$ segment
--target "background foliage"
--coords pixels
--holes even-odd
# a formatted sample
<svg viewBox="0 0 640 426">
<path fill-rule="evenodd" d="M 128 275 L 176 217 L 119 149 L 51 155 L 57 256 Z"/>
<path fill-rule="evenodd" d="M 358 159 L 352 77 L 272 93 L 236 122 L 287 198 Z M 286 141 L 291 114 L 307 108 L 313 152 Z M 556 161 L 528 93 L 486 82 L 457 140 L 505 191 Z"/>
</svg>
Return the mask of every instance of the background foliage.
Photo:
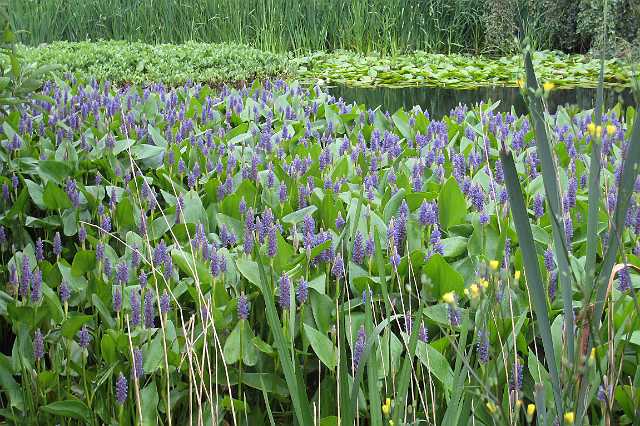
<svg viewBox="0 0 640 426">
<path fill-rule="evenodd" d="M 524 18 L 528 25 L 523 30 L 536 49 L 562 49 L 569 52 L 585 52 L 592 46 L 599 24 L 603 2 L 599 0 L 450 0 L 267 0 L 155 0 L 151 1 L 99 0 L 9 0 L 14 27 L 25 29 L 19 36 L 22 43 L 33 44 L 62 40 L 76 41 L 106 39 L 141 41 L 152 43 L 182 43 L 187 41 L 244 43 L 270 51 L 306 51 L 347 49 L 366 53 L 373 52 L 395 53 L 419 50 L 433 52 L 502 53 L 515 51 L 516 22 Z M 613 31 L 620 42 L 631 43 L 636 36 L 640 19 L 633 0 L 612 0 L 610 18 L 615 24 Z"/>
</svg>

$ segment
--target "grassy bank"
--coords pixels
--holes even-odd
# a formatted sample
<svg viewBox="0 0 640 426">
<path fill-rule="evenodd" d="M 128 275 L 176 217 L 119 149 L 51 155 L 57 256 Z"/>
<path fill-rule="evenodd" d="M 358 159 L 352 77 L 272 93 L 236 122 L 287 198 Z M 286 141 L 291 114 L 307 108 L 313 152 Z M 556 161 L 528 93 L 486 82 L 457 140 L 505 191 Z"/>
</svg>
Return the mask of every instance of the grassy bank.
<svg viewBox="0 0 640 426">
<path fill-rule="evenodd" d="M 100 42 L 58 42 L 37 47 L 20 47 L 21 52 L 28 62 L 60 64 L 63 72 L 71 72 L 82 79 L 94 78 L 119 82 L 163 82 L 169 84 L 181 84 L 189 80 L 209 84 L 234 83 L 269 77 L 293 77 L 311 82 L 318 79 L 358 87 L 384 86 L 393 87 L 426 86 L 464 88 L 499 85 L 515 86 L 521 74 L 522 65 L 520 56 L 496 58 L 476 57 L 464 55 L 445 55 L 420 52 L 406 55 L 388 56 L 373 55 L 365 56 L 350 52 L 320 53 L 292 58 L 285 55 L 270 53 L 242 45 L 197 43 L 152 45 L 139 42 L 104 41 Z M 535 55 L 536 68 L 542 80 L 552 82 L 559 87 L 592 87 L 596 85 L 599 70 L 597 61 L 582 55 L 568 55 L 552 52 Z M 609 60 L 606 67 L 605 82 L 609 85 L 627 85 L 631 77 L 631 66 L 619 60 Z"/>
</svg>

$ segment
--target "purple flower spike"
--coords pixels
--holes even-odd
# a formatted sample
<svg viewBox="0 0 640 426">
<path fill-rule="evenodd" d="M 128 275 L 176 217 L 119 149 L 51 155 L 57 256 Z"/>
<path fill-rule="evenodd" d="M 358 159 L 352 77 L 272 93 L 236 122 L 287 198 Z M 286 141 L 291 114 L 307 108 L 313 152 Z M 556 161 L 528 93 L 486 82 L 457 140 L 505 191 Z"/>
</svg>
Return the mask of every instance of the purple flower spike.
<svg viewBox="0 0 640 426">
<path fill-rule="evenodd" d="M 478 333 L 477 351 L 478 359 L 481 364 L 486 364 L 489 360 L 489 341 L 486 335 L 486 331 L 480 330 Z"/>
<path fill-rule="evenodd" d="M 243 320 L 247 320 L 249 316 L 250 309 L 249 304 L 247 297 L 243 294 L 238 297 L 237 308 L 237 314 L 239 319 Z"/>
<path fill-rule="evenodd" d="M 618 281 L 618 290 L 622 292 L 625 292 L 630 290 L 632 286 L 631 283 L 631 279 L 629 270 L 628 266 L 625 265 L 620 271 L 618 276 L 619 280 Z"/>
<path fill-rule="evenodd" d="M 60 256 L 62 252 L 62 248 L 61 237 L 59 232 L 56 232 L 53 239 L 53 251 L 56 256 Z"/>
<path fill-rule="evenodd" d="M 134 378 L 138 379 L 142 378 L 143 374 L 144 374 L 143 367 L 143 355 L 142 350 L 138 348 L 134 350 L 133 361 L 133 374 Z"/>
<path fill-rule="evenodd" d="M 356 341 L 354 345 L 353 354 L 353 361 L 354 369 L 357 369 L 359 365 L 366 343 L 366 338 L 367 338 L 365 329 L 363 325 L 361 325 L 358 333 Z"/>
<path fill-rule="evenodd" d="M 119 313 L 121 309 L 122 305 L 122 295 L 120 287 L 116 286 L 112 296 L 112 300 L 113 310 L 117 313 Z"/>
<path fill-rule="evenodd" d="M 123 262 L 117 265 L 116 270 L 116 279 L 118 284 L 123 284 L 127 283 L 129 274 L 129 269 L 127 263 Z"/>
<path fill-rule="evenodd" d="M 162 315 L 167 314 L 170 310 L 170 299 L 169 295 L 165 289 L 160 299 L 160 311 Z"/>
<path fill-rule="evenodd" d="M 68 301 L 71 295 L 69 287 L 66 281 L 63 280 L 60 285 L 59 288 L 59 296 L 62 303 L 64 303 Z"/>
<path fill-rule="evenodd" d="M 343 260 L 341 254 L 339 254 L 335 257 L 333 266 L 331 271 L 334 277 L 339 280 L 339 279 L 344 277 L 345 273 Z"/>
<path fill-rule="evenodd" d="M 342 216 L 341 212 L 339 212 L 335 222 L 335 225 L 337 230 L 341 230 L 344 226 L 345 225 L 345 221 Z"/>
<path fill-rule="evenodd" d="M 115 385 L 116 391 L 116 400 L 119 405 L 123 405 L 127 399 L 128 393 L 128 385 L 127 380 L 121 371 L 118 377 Z"/>
<path fill-rule="evenodd" d="M 42 272 L 38 269 L 36 269 L 33 274 L 32 282 L 31 295 L 31 302 L 36 303 L 40 301 L 42 297 Z"/>
<path fill-rule="evenodd" d="M 40 262 L 44 260 L 44 249 L 43 242 L 41 238 L 38 238 L 36 242 L 36 248 L 35 253 L 36 259 L 39 263 Z"/>
<path fill-rule="evenodd" d="M 137 327 L 141 322 L 141 305 L 140 298 L 137 291 L 132 289 L 130 295 L 130 301 L 132 313 L 131 318 L 131 323 L 133 327 Z"/>
<path fill-rule="evenodd" d="M 301 278 L 297 288 L 296 293 L 297 300 L 300 305 L 304 304 L 308 297 L 308 284 L 306 280 L 302 278 Z"/>
<path fill-rule="evenodd" d="M 363 264 L 365 253 L 364 255 L 363 237 L 359 230 L 355 236 L 353 245 L 352 258 L 355 263 L 359 264 Z"/>
<path fill-rule="evenodd" d="M 144 310 L 145 328 L 155 328 L 155 317 L 154 300 L 154 296 L 152 290 L 147 290 L 144 296 Z"/>
<path fill-rule="evenodd" d="M 45 351 L 44 348 L 44 338 L 39 328 L 35 332 L 33 342 L 33 348 L 34 358 L 37 360 L 41 360 L 44 356 Z"/>
<path fill-rule="evenodd" d="M 86 326 L 83 326 L 81 330 L 78 333 L 79 346 L 84 349 L 88 347 L 91 340 L 91 336 Z"/>
<path fill-rule="evenodd" d="M 279 304 L 282 310 L 290 308 L 290 297 L 291 283 L 290 279 L 287 274 L 283 274 L 280 278 L 279 283 Z"/>
</svg>

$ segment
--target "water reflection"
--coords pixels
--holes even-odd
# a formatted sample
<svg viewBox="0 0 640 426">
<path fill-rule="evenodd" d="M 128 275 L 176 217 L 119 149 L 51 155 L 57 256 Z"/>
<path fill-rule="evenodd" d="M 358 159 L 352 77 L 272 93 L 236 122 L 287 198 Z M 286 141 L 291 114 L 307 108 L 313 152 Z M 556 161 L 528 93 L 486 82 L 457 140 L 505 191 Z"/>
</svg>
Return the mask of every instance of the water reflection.
<svg viewBox="0 0 640 426">
<path fill-rule="evenodd" d="M 393 112 L 400 108 L 410 109 L 415 105 L 419 105 L 436 117 L 447 115 L 449 111 L 460 103 L 471 106 L 482 101 L 501 101 L 498 110 L 506 112 L 514 108 L 516 113 L 522 114 L 527 111 L 519 89 L 507 87 L 489 87 L 467 90 L 422 87 L 410 88 L 354 88 L 342 86 L 337 86 L 329 89 L 330 93 L 337 98 L 341 97 L 348 103 L 355 102 L 359 104 L 363 103 L 368 107 L 381 105 L 383 109 Z M 558 106 L 565 105 L 576 105 L 582 109 L 589 109 L 594 107 L 596 94 L 596 89 L 586 88 L 575 88 L 551 91 L 548 98 L 548 105 L 551 112 L 555 112 Z M 619 101 L 625 106 L 634 105 L 631 89 L 605 89 L 605 108 L 611 108 Z"/>
</svg>

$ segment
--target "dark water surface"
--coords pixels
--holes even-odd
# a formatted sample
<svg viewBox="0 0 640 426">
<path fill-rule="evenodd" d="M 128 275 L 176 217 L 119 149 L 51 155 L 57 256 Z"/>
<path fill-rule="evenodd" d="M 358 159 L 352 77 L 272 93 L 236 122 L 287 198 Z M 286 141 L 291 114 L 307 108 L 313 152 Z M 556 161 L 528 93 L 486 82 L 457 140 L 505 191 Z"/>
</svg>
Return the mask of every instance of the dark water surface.
<svg viewBox="0 0 640 426">
<path fill-rule="evenodd" d="M 490 87 L 467 90 L 423 87 L 409 88 L 354 88 L 342 86 L 337 86 L 329 89 L 330 93 L 337 98 L 341 97 L 348 103 L 355 102 L 359 104 L 363 103 L 368 107 L 373 107 L 381 105 L 383 110 L 393 112 L 400 108 L 407 110 L 416 105 L 428 110 L 432 116 L 437 117 L 443 116 L 460 103 L 472 106 L 482 101 L 486 103 L 490 100 L 494 102 L 500 100 L 498 110 L 506 112 L 513 106 L 517 114 L 522 114 L 526 112 L 526 106 L 518 88 L 502 87 Z M 575 88 L 571 89 L 560 89 L 551 91 L 547 100 L 550 111 L 554 113 L 558 106 L 571 105 L 576 105 L 581 109 L 591 109 L 595 106 L 596 89 L 586 88 Z M 626 107 L 634 104 L 633 98 L 630 88 L 623 89 L 605 89 L 605 109 L 613 107 L 616 103 L 621 102 Z"/>
</svg>

